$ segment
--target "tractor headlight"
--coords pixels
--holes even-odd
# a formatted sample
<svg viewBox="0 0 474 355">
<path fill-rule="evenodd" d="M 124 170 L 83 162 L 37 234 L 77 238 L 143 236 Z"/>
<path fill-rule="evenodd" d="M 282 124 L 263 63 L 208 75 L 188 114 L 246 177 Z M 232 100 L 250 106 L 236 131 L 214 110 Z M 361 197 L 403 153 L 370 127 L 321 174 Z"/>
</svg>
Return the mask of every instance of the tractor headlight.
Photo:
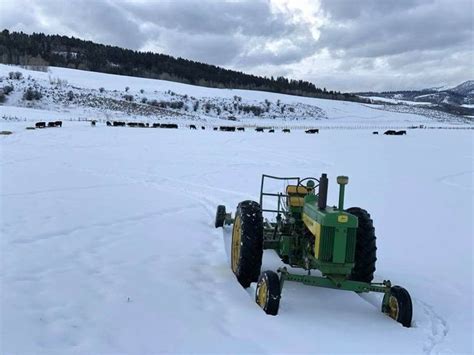
<svg viewBox="0 0 474 355">
<path fill-rule="evenodd" d="M 348 184 L 349 178 L 346 176 L 338 176 L 337 179 L 337 183 L 341 185 L 345 185 Z"/>
</svg>

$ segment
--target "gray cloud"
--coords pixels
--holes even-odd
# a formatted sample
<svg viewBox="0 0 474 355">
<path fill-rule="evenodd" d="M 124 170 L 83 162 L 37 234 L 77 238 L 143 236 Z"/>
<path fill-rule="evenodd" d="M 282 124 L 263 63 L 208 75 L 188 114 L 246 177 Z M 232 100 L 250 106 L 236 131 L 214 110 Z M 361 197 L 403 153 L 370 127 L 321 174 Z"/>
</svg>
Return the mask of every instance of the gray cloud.
<svg viewBox="0 0 474 355">
<path fill-rule="evenodd" d="M 473 0 L 358 0 L 321 0 L 319 8 L 309 1 L 305 8 L 304 2 L 285 0 L 282 6 L 274 6 L 271 0 L 222 1 L 212 0 L 141 1 L 133 0 L 0 0 L 0 27 L 27 32 L 41 32 L 67 35 L 137 50 L 149 50 L 267 76 L 284 74 L 292 78 L 314 81 L 316 85 L 339 90 L 359 90 L 405 88 L 454 83 L 473 78 Z"/>
<path fill-rule="evenodd" d="M 345 55 L 352 57 L 373 57 L 388 56 L 412 51 L 440 49 L 446 50 L 461 45 L 472 45 L 472 11 L 472 4 L 470 0 L 464 1 L 458 0 L 454 2 L 457 6 L 453 6 L 453 2 L 447 1 L 434 1 L 422 3 L 418 1 L 401 1 L 397 2 L 379 1 L 368 1 L 366 9 L 355 12 L 353 17 L 349 18 L 346 12 L 341 13 L 340 8 L 341 1 L 323 1 L 323 8 L 332 21 L 321 29 L 320 45 L 330 49 L 344 51 Z"/>
<path fill-rule="evenodd" d="M 275 64 L 297 62 L 309 54 L 308 49 L 316 41 L 304 23 L 294 23 L 288 14 L 273 12 L 269 1 L 263 0 L 244 1 L 238 2 L 184 0 L 173 2 L 154 2 L 145 6 L 139 3 L 132 3 L 124 2 L 123 7 L 133 18 L 154 29 L 156 35 L 171 53 L 194 58 L 198 60 L 207 61 L 213 64 L 247 67 L 257 64 L 271 63 Z M 277 53 L 267 48 L 268 43 L 283 38 L 289 42 L 286 48 Z"/>
</svg>

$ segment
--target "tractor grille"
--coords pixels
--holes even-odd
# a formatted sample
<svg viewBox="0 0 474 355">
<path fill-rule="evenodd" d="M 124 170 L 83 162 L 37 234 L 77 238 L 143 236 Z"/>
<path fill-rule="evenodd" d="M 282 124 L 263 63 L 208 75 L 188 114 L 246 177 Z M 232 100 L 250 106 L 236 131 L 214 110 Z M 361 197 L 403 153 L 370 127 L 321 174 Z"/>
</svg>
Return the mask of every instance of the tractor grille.
<svg viewBox="0 0 474 355">
<path fill-rule="evenodd" d="M 346 253 L 346 263 L 353 263 L 354 261 L 355 250 L 356 240 L 356 233 L 357 229 L 355 228 L 348 228 L 347 232 Z"/>
<path fill-rule="evenodd" d="M 324 261 L 332 261 L 334 244 L 335 231 L 335 227 L 322 227 L 321 230 L 321 235 L 319 255 L 319 260 Z"/>
</svg>

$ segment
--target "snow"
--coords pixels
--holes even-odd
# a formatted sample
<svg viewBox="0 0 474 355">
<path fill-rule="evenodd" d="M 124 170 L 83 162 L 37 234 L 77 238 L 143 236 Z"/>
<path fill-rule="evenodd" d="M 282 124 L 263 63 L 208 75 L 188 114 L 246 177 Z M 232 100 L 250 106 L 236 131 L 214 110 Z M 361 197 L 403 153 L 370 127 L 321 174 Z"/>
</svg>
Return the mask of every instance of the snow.
<svg viewBox="0 0 474 355">
<path fill-rule="evenodd" d="M 93 129 L 87 122 L 65 121 L 63 127 L 29 131 L 24 128 L 42 116 L 55 121 L 63 113 L 0 105 L 0 114 L 26 118 L 27 122 L 1 121 L 0 130 L 12 130 L 13 134 L 0 137 L 0 187 L 1 245 L 0 284 L 0 352 L 5 354 L 128 353 L 367 353 L 472 353 L 473 316 L 472 312 L 473 278 L 473 130 L 409 130 L 407 136 L 373 136 L 369 130 L 321 130 L 320 135 L 307 135 L 297 129 L 289 134 L 277 133 L 193 131 L 107 127 L 101 123 Z M 328 202 L 337 203 L 336 175 L 349 175 L 345 205 L 365 207 L 374 219 L 378 245 L 376 280 L 388 279 L 410 290 L 414 304 L 413 328 L 404 328 L 380 312 L 380 298 L 373 294 L 359 296 L 355 293 L 311 287 L 289 282 L 285 286 L 278 317 L 267 316 L 254 302 L 252 288 L 244 291 L 230 271 L 228 246 L 230 228 L 214 229 L 213 222 L 216 205 L 223 204 L 233 211 L 239 201 L 258 198 L 261 174 L 312 176 L 327 172 L 330 179 Z M 333 112 L 341 107 L 354 116 L 372 111 L 363 105 L 333 103 Z M 271 250 L 264 254 L 263 270 L 282 266 Z M 70 83 L 112 87 L 112 82 L 89 83 L 80 72 Z M 141 87 L 147 80 L 127 78 L 127 85 Z M 66 69 L 54 71 L 62 77 Z M 202 94 L 212 89 L 198 88 Z M 253 95 L 277 95 L 257 92 Z"/>
<path fill-rule="evenodd" d="M 391 98 L 375 96 L 369 96 L 371 97 L 366 97 L 368 98 L 377 101 L 386 102 L 396 104 L 414 105 L 427 106 L 434 105 L 430 102 L 423 102 L 404 100 L 396 98 Z M 403 96 L 401 95 L 395 95 L 395 97 L 399 96 Z M 424 96 L 428 96 L 426 95 L 422 95 Z M 423 97 L 419 96 L 417 97 Z"/>
<path fill-rule="evenodd" d="M 0 78 L 6 83 L 13 84 L 15 91 L 8 96 L 1 113 L 7 116 L 13 116 L 18 113 L 20 119 L 30 120 L 34 116 L 48 120 L 50 115 L 61 116 L 63 120 L 93 119 L 101 121 L 111 120 L 140 121 L 145 122 L 170 121 L 196 123 L 210 126 L 227 125 L 282 127 L 318 128 L 325 127 L 379 128 L 404 127 L 423 125 L 445 126 L 464 124 L 463 120 L 450 118 L 441 120 L 435 118 L 437 112 L 431 112 L 432 118 L 412 112 L 403 113 L 387 111 L 383 105 L 368 105 L 354 102 L 327 100 L 287 95 L 261 91 L 208 88 L 167 81 L 115 75 L 76 70 L 64 68 L 50 67 L 47 72 L 29 70 L 19 67 L 0 64 Z M 189 109 L 153 111 L 151 106 L 140 103 L 143 98 L 160 101 L 183 101 Z M 253 105 L 265 108 L 269 105 L 269 112 L 265 112 L 259 117 L 234 111 L 224 111 L 225 106 L 230 110 L 236 103 L 246 105 Z M 43 98 L 38 102 L 25 102 L 22 98 L 23 90 L 31 86 L 37 87 L 43 91 Z M 19 71 L 24 75 L 21 81 L 6 79 L 10 71 Z M 125 94 L 133 96 L 135 106 L 131 107 L 123 98 Z M 217 108 L 207 112 L 201 110 L 207 102 Z M 67 96 L 70 90 L 79 101 L 68 102 Z M 32 117 L 27 111 L 18 111 L 18 107 L 35 110 Z M 225 120 L 230 115 L 237 117 L 237 122 Z M 200 109 L 195 113 L 192 108 L 197 101 Z M 112 105 L 118 106 L 122 110 L 112 109 Z M 284 104 L 286 109 L 283 114 L 280 110 Z M 105 89 L 104 93 L 99 92 L 100 87 Z M 218 107 L 221 112 L 220 116 L 216 111 Z"/>
</svg>

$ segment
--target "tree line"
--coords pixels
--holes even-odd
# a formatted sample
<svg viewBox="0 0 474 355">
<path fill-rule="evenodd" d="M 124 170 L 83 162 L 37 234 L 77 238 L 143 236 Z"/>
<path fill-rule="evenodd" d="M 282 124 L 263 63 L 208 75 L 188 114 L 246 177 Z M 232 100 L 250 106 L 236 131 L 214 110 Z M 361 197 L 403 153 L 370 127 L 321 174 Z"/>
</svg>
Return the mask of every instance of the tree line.
<svg viewBox="0 0 474 355">
<path fill-rule="evenodd" d="M 72 37 L 56 35 L 47 35 L 40 33 L 26 34 L 22 32 L 10 32 L 6 29 L 0 32 L 0 62 L 6 64 L 40 66 L 53 66 L 115 74 L 148 78 L 167 80 L 208 87 L 259 90 L 295 95 L 330 99 L 356 101 L 366 101 L 356 95 L 318 88 L 311 82 L 300 80 L 290 80 L 281 76 L 274 78 L 262 77 L 194 61 L 151 52 L 143 52 L 107 45 L 100 44 Z"/>
</svg>

